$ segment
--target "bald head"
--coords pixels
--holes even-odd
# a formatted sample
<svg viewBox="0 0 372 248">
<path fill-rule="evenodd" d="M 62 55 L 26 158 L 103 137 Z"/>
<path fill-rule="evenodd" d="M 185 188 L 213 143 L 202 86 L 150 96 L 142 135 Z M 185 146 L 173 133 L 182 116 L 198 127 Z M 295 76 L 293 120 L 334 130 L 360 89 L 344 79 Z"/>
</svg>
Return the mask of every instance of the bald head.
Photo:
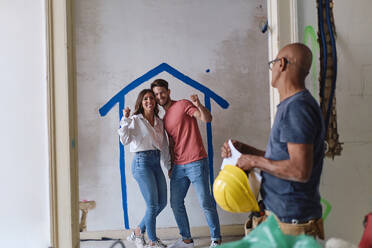
<svg viewBox="0 0 372 248">
<path fill-rule="evenodd" d="M 288 59 L 290 65 L 294 65 L 289 67 L 293 70 L 297 72 L 299 76 L 306 77 L 310 69 L 312 61 L 312 53 L 310 49 L 305 45 L 300 43 L 295 43 L 287 45 L 280 50 L 278 54 L 278 57 L 284 57 Z"/>
</svg>

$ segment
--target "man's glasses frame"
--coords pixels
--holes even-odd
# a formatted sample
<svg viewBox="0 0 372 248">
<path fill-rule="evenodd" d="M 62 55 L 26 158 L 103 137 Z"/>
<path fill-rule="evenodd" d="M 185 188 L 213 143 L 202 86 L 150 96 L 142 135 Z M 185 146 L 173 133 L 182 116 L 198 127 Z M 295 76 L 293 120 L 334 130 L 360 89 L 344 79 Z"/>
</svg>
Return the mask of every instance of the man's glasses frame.
<svg viewBox="0 0 372 248">
<path fill-rule="evenodd" d="M 289 62 L 287 58 L 286 57 L 283 57 L 279 58 L 272 60 L 268 62 L 269 69 L 272 70 L 272 68 L 275 62 L 277 62 L 281 60 L 282 59 L 284 59 L 284 63 L 287 64 L 289 64 Z"/>
</svg>

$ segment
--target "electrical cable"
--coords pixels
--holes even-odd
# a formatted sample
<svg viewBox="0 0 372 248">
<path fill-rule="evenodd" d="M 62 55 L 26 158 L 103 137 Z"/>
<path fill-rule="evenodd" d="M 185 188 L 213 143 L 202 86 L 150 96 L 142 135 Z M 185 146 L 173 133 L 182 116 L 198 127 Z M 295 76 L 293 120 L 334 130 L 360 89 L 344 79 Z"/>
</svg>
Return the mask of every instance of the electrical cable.
<svg viewBox="0 0 372 248">
<path fill-rule="evenodd" d="M 109 248 L 113 248 L 118 244 L 120 244 L 122 248 L 125 248 L 125 246 L 123 242 L 119 239 L 116 239 L 103 237 L 100 239 L 83 239 L 79 240 L 82 242 L 89 241 L 98 241 L 96 242 L 103 241 L 114 240 L 116 241 L 112 244 L 111 244 Z"/>
<path fill-rule="evenodd" d="M 326 16 L 327 24 L 330 35 L 330 40 L 332 47 L 333 68 L 334 70 L 332 81 L 331 89 L 331 93 L 329 98 L 328 107 L 325 123 L 326 125 L 326 132 L 327 134 L 332 107 L 336 84 L 337 74 L 337 54 L 336 45 L 333 32 L 333 29 L 330 18 L 330 0 L 326 0 Z"/>
<path fill-rule="evenodd" d="M 321 109 L 322 108 L 324 100 L 324 94 L 325 82 L 327 63 L 327 47 L 325 39 L 323 23 L 323 0 L 319 0 L 318 3 L 318 23 L 320 36 L 322 45 L 323 55 L 323 67 L 322 74 L 320 77 L 320 99 L 322 100 L 321 103 Z"/>
<path fill-rule="evenodd" d="M 113 248 L 114 247 L 118 244 L 120 244 L 122 248 L 126 248 L 125 247 L 124 243 L 120 240 L 116 240 L 109 248 Z"/>
</svg>

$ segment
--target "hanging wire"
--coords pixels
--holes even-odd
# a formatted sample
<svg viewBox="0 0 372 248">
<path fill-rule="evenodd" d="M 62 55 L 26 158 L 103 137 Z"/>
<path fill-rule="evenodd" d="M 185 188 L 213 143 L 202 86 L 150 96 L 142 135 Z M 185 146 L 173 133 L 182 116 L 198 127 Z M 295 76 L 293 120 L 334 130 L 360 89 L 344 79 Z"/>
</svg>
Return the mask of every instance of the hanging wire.
<svg viewBox="0 0 372 248">
<path fill-rule="evenodd" d="M 126 248 L 125 247 L 124 243 L 120 240 L 116 240 L 109 248 L 113 248 L 118 244 L 120 244 L 122 248 Z"/>
<path fill-rule="evenodd" d="M 326 124 L 327 132 L 331 113 L 332 109 L 333 100 L 335 92 L 336 83 L 337 75 L 337 58 L 336 45 L 333 30 L 333 26 L 332 26 L 330 18 L 331 18 L 330 13 L 330 1 L 326 0 L 326 19 L 328 28 L 330 35 L 330 39 L 332 47 L 333 68 L 334 70 L 332 81 L 331 90 L 331 92 L 328 103 L 328 108 L 325 122 Z"/>
<path fill-rule="evenodd" d="M 320 84 L 320 91 L 321 107 L 323 110 L 324 98 L 324 94 L 325 82 L 327 63 L 327 47 L 325 37 L 323 22 L 323 2 L 324 1 L 320 0 L 318 2 L 318 20 L 319 30 L 322 46 L 323 58 L 322 65 L 323 67 L 321 71 Z M 327 127 L 326 125 L 326 129 L 327 131 Z"/>
</svg>

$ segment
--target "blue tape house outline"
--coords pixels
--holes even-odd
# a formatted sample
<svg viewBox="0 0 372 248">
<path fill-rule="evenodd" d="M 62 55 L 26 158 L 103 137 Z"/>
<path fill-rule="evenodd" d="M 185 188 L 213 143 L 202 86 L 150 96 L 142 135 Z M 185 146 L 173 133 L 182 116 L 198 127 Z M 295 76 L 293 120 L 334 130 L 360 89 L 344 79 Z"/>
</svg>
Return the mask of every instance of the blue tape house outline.
<svg viewBox="0 0 372 248">
<path fill-rule="evenodd" d="M 225 109 L 229 107 L 229 103 L 224 99 L 206 87 L 182 73 L 166 63 L 163 63 L 152 69 L 140 77 L 130 83 L 121 90 L 99 109 L 99 112 L 102 117 L 106 115 L 118 102 L 119 106 L 119 121 L 122 117 L 122 113 L 125 105 L 125 95 L 148 80 L 163 72 L 167 72 L 184 83 L 204 93 L 205 107 L 211 112 L 211 98 L 221 107 Z M 129 229 L 128 209 L 127 198 L 126 176 L 125 173 L 125 159 L 124 148 L 119 139 L 120 153 L 120 171 L 121 175 L 122 197 L 122 205 L 124 213 L 124 220 L 125 228 Z M 208 150 L 208 154 L 210 173 L 210 183 L 212 188 L 214 179 L 213 164 L 213 155 L 212 128 L 211 123 L 206 123 Z"/>
</svg>

